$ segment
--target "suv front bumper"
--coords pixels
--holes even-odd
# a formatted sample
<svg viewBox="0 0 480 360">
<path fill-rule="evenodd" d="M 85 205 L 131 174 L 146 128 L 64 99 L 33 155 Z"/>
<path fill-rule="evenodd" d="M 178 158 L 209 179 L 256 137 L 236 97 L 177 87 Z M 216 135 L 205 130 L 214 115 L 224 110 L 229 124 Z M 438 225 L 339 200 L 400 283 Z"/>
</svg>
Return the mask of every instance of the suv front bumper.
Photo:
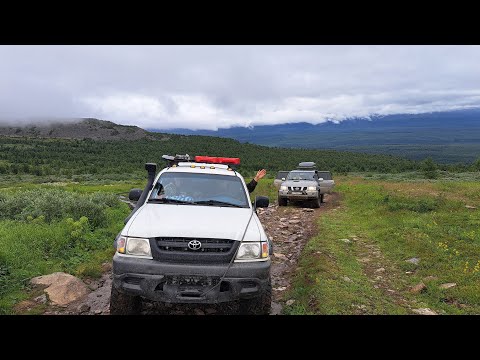
<svg viewBox="0 0 480 360">
<path fill-rule="evenodd" d="M 318 191 L 307 191 L 297 192 L 297 193 L 287 190 L 280 190 L 278 195 L 282 198 L 286 198 L 290 200 L 313 200 L 318 198 Z"/>
<path fill-rule="evenodd" d="M 171 303 L 217 303 L 256 297 L 262 295 L 270 285 L 270 274 L 271 260 L 254 262 L 233 263 L 223 280 L 219 281 L 227 270 L 228 264 L 210 264 L 206 265 L 163 263 L 154 260 L 120 256 L 116 253 L 113 259 L 113 285 L 120 291 L 132 295 L 140 296 L 150 300 Z"/>
</svg>

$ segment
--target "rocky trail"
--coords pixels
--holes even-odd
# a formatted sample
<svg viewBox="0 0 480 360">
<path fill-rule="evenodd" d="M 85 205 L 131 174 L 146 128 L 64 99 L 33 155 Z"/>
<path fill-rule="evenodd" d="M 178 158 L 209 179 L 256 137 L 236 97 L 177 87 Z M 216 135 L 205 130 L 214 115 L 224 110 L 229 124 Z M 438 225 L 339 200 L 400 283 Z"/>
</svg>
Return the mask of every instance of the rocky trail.
<svg viewBox="0 0 480 360">
<path fill-rule="evenodd" d="M 317 233 L 316 220 L 322 213 L 338 206 L 338 194 L 333 193 L 325 197 L 325 202 L 319 209 L 304 208 L 298 205 L 290 205 L 286 207 L 279 207 L 276 203 L 265 209 L 258 209 L 258 215 L 267 234 L 273 240 L 272 273 L 272 285 L 273 291 L 271 315 L 281 314 L 284 303 L 289 301 L 283 298 L 284 293 L 289 289 L 291 280 L 297 267 L 297 262 L 303 248 L 309 239 Z M 36 297 L 21 303 L 17 306 L 17 312 L 27 313 L 28 309 L 36 306 L 45 309 L 41 312 L 46 315 L 63 314 L 80 314 L 105 315 L 109 314 L 109 302 L 112 279 L 111 264 L 107 263 L 103 265 L 104 272 L 101 278 L 93 280 L 89 279 L 82 281 L 68 274 L 57 273 L 33 279 L 31 284 L 35 284 Z M 142 314 L 208 315 L 215 314 L 236 314 L 238 310 L 238 304 L 204 305 L 176 305 L 166 304 L 161 306 L 144 300 L 142 308 Z"/>
</svg>

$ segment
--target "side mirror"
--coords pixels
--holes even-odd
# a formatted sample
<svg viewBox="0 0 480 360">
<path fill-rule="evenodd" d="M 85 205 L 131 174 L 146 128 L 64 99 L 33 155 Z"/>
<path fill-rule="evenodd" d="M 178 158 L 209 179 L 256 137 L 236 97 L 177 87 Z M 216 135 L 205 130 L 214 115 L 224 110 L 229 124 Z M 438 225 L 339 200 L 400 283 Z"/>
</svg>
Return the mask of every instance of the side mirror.
<svg viewBox="0 0 480 360">
<path fill-rule="evenodd" d="M 320 181 L 321 181 L 325 180 L 322 178 L 317 179 Z"/>
<path fill-rule="evenodd" d="M 134 201 L 138 201 L 140 197 L 142 194 L 143 190 L 141 189 L 131 189 L 128 196 L 130 200 Z"/>
<path fill-rule="evenodd" d="M 283 176 L 281 180 L 284 181 L 286 180 Z"/>
<path fill-rule="evenodd" d="M 262 207 L 265 208 L 269 206 L 269 198 L 265 196 L 257 196 L 255 197 L 254 208 L 258 208 Z"/>
</svg>

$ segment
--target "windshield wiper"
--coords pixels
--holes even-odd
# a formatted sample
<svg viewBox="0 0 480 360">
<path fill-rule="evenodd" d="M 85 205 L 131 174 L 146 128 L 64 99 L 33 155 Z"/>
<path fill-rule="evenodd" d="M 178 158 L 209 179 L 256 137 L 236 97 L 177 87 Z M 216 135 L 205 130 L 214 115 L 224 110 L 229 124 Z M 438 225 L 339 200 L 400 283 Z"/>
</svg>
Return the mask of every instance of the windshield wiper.
<svg viewBox="0 0 480 360">
<path fill-rule="evenodd" d="M 202 201 L 198 201 L 193 204 L 206 205 L 217 205 L 235 207 L 244 208 L 245 206 L 240 205 L 227 202 L 225 202 L 217 200 L 206 200 Z"/>
<path fill-rule="evenodd" d="M 175 199 L 166 198 L 163 198 L 159 199 L 152 199 L 148 200 L 148 202 L 155 203 L 171 203 L 188 204 L 195 204 L 194 202 L 181 200 Z"/>
</svg>

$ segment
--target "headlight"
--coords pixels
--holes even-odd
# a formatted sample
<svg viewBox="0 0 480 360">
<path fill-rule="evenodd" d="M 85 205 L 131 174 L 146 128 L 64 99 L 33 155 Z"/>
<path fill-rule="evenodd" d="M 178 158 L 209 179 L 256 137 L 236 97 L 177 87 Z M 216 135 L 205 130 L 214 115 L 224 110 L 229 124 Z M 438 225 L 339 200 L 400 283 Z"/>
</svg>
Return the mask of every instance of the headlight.
<svg viewBox="0 0 480 360">
<path fill-rule="evenodd" d="M 280 190 L 287 190 L 287 186 L 280 186 Z"/>
<path fill-rule="evenodd" d="M 151 257 L 151 251 L 150 244 L 148 239 L 140 238 L 136 238 L 120 237 L 117 242 L 117 251 L 120 253 L 129 255 L 140 256 L 144 256 Z"/>
<path fill-rule="evenodd" d="M 308 186 L 307 189 L 309 191 L 315 191 L 316 189 L 316 187 L 314 186 Z"/>
<path fill-rule="evenodd" d="M 237 253 L 236 259 L 241 260 L 248 260 L 264 258 L 268 257 L 268 242 L 246 242 L 241 244 L 239 249 Z"/>
</svg>

